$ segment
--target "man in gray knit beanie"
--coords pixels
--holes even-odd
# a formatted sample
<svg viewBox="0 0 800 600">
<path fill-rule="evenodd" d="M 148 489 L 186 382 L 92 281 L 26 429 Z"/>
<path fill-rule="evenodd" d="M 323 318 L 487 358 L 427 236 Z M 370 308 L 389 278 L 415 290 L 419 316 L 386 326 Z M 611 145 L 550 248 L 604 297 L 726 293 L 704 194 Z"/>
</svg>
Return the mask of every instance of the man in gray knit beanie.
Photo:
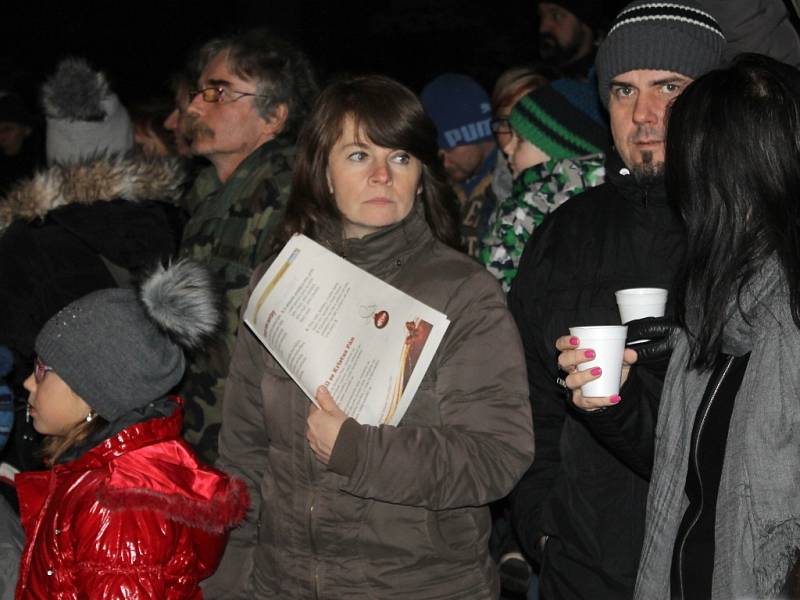
<svg viewBox="0 0 800 600">
<path fill-rule="evenodd" d="M 627 166 L 636 176 L 659 177 L 663 166 L 666 109 L 672 101 L 692 80 L 719 65 L 726 42 L 721 29 L 714 17 L 691 0 L 681 0 L 677 2 L 651 2 L 639 0 L 627 5 L 616 18 L 598 51 L 596 63 L 600 98 L 609 110 L 616 149 Z"/>
<path fill-rule="evenodd" d="M 512 522 L 525 553 L 540 566 L 540 598 L 631 600 L 643 538 L 654 429 L 668 352 L 655 354 L 653 347 L 667 338 L 668 322 L 660 321 L 661 331 L 637 335 L 635 322 L 628 325 L 630 338 L 654 340 L 651 345 L 625 350 L 628 377 L 617 396 L 597 398 L 581 396 L 580 385 L 603 374 L 576 371 L 577 365 L 595 357 L 595 349 L 568 335 L 569 327 L 620 324 L 614 292 L 623 288 L 650 287 L 672 289 L 685 247 L 683 227 L 667 198 L 663 178 L 664 146 L 668 109 L 672 101 L 696 78 L 719 66 L 726 41 L 715 18 L 690 0 L 629 3 L 618 15 L 598 51 L 596 63 L 601 98 L 609 111 L 614 148 L 605 156 L 606 182 L 579 194 L 548 217 L 526 247 L 507 300 L 525 344 L 536 441 L 535 460 L 512 494 Z"/>
</svg>

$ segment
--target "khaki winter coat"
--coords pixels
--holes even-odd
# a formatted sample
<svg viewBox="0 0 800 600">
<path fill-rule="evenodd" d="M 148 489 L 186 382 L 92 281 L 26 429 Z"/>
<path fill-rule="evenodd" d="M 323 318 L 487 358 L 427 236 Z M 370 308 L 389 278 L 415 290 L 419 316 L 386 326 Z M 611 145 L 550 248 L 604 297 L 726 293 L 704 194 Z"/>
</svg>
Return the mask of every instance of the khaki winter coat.
<svg viewBox="0 0 800 600">
<path fill-rule="evenodd" d="M 435 240 L 418 206 L 403 222 L 359 240 L 328 242 L 341 236 L 337 231 L 322 236 L 322 242 L 355 264 L 448 316 L 452 323 L 400 426 L 369 427 L 348 420 L 338 436 L 328 468 L 313 456 L 305 436 L 310 402 L 247 328 L 240 328 L 225 395 L 218 466 L 249 481 L 253 504 L 247 525 L 233 532 L 222 566 L 205 591 L 209 598 L 361 600 L 369 598 L 415 600 L 497 599 L 500 585 L 487 546 L 490 529 L 488 503 L 506 495 L 533 460 L 533 436 L 525 368 L 519 336 L 497 282 L 478 263 Z M 260 267 L 252 280 L 256 283 L 267 267 Z"/>
</svg>

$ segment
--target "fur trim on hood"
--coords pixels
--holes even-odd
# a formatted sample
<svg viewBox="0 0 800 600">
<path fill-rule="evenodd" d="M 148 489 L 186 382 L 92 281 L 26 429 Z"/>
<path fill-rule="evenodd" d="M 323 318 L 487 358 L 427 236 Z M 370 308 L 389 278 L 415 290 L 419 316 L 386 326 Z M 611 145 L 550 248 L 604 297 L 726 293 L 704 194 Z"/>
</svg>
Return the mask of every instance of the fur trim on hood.
<svg viewBox="0 0 800 600">
<path fill-rule="evenodd" d="M 111 155 L 84 161 L 70 165 L 54 165 L 19 184 L 9 192 L 0 204 L 0 230 L 18 218 L 31 219 L 44 217 L 51 210 L 74 203 L 90 203 L 120 199 L 132 201 L 157 200 L 176 202 L 180 199 L 186 174 L 179 158 L 154 159 L 137 156 Z"/>
</svg>

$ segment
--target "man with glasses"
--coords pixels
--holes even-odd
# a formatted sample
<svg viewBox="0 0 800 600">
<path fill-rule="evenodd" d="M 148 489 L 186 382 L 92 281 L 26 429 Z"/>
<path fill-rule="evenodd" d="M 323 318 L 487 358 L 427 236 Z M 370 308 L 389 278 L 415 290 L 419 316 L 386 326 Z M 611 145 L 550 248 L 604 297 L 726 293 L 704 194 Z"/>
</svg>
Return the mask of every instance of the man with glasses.
<svg viewBox="0 0 800 600">
<path fill-rule="evenodd" d="M 314 98 L 317 88 L 310 64 L 302 53 L 283 40 L 264 30 L 252 30 L 242 34 L 211 40 L 200 49 L 198 59 L 200 73 L 196 89 L 190 92 L 187 114 L 192 153 L 207 158 L 212 165 L 200 173 L 184 204 L 193 210 L 183 232 L 181 254 L 202 261 L 210 267 L 223 291 L 223 331 L 204 353 L 192 355 L 180 392 L 186 399 L 186 438 L 206 460 L 212 461 L 216 458 L 223 389 L 242 304 L 253 267 L 267 258 L 273 230 L 279 221 L 289 193 L 294 152 L 294 137 Z"/>
</svg>

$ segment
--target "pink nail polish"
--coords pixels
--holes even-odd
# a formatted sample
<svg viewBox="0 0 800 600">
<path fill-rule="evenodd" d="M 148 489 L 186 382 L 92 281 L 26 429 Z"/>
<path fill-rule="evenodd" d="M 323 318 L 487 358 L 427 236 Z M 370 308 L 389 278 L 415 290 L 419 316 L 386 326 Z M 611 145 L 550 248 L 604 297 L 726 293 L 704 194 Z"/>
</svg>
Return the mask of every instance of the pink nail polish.
<svg viewBox="0 0 800 600">
<path fill-rule="evenodd" d="M 595 367 L 590 370 L 590 374 L 594 376 L 598 376 L 602 374 L 602 371 L 600 367 Z"/>
<path fill-rule="evenodd" d="M 616 405 L 617 404 L 621 401 L 621 397 L 618 395 L 614 395 L 610 397 L 609 400 L 612 405 Z"/>
<path fill-rule="evenodd" d="M 585 357 L 589 359 L 594 359 L 596 355 L 594 351 L 592 350 L 586 350 L 584 353 Z"/>
<path fill-rule="evenodd" d="M 569 344 L 577 347 L 579 344 L 579 340 L 578 338 L 573 336 L 569 340 Z"/>
</svg>

